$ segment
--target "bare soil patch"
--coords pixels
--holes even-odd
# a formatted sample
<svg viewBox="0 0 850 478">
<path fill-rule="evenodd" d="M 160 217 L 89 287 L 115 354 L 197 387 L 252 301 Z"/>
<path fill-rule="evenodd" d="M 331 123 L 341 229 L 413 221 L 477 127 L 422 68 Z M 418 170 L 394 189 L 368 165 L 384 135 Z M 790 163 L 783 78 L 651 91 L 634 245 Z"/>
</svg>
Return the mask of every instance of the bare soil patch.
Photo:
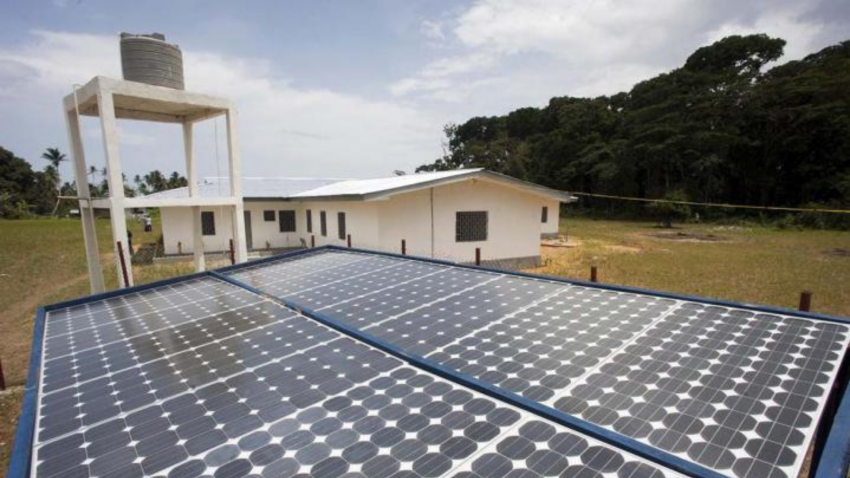
<svg viewBox="0 0 850 478">
<path fill-rule="evenodd" d="M 645 235 L 652 238 L 659 239 L 682 242 L 707 242 L 711 243 L 722 242 L 731 242 L 731 238 L 710 233 L 698 232 L 691 232 L 679 231 L 677 232 L 658 232 L 646 233 Z"/>
<path fill-rule="evenodd" d="M 824 254 L 828 256 L 835 257 L 850 257 L 850 248 L 833 248 L 831 249 L 824 250 Z"/>
<path fill-rule="evenodd" d="M 638 247 L 623 245 L 608 245 L 603 247 L 609 251 L 614 252 L 634 254 L 643 252 L 642 248 Z"/>
</svg>

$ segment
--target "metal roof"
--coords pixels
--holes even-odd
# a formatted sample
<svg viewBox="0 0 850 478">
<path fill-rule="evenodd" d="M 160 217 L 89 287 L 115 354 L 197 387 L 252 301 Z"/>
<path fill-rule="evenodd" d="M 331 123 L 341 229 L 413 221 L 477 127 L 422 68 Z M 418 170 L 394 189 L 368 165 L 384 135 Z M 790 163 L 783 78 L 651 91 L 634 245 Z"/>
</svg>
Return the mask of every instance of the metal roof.
<svg viewBox="0 0 850 478">
<path fill-rule="evenodd" d="M 309 178 L 263 177 L 242 177 L 243 198 L 287 198 L 302 192 L 345 180 L 338 178 Z M 201 197 L 218 197 L 228 195 L 230 184 L 229 177 L 208 177 L 199 182 L 199 192 Z M 181 187 L 147 195 L 147 197 L 165 199 L 189 197 L 188 187 Z"/>
<path fill-rule="evenodd" d="M 479 168 L 445 171 L 367 179 L 257 177 L 243 177 L 243 197 L 248 200 L 269 199 L 310 200 L 363 200 L 376 199 L 435 186 L 473 179 L 479 179 L 506 185 L 523 190 L 532 194 L 540 195 L 564 202 L 571 202 L 577 199 L 564 192 L 552 189 Z M 200 184 L 200 197 L 218 197 L 226 194 L 229 189 L 229 179 L 222 177 L 210 177 L 203 180 Z M 147 195 L 156 198 L 188 198 L 188 187 L 183 187 Z"/>
</svg>

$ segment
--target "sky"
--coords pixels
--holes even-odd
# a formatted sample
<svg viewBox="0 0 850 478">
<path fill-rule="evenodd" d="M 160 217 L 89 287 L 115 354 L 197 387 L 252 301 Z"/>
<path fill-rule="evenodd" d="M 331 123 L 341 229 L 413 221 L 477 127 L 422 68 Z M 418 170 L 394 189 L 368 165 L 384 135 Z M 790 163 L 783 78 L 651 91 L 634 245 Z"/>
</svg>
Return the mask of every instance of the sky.
<svg viewBox="0 0 850 478">
<path fill-rule="evenodd" d="M 696 48 L 731 34 L 765 33 L 788 40 L 782 62 L 799 58 L 850 37 L 850 3 L 845 0 L 506 0 L 445 1 L 433 0 L 291 1 L 200 1 L 3 0 L 0 4 L 0 144 L 41 169 L 48 163 L 39 157 L 47 146 L 69 151 L 60 99 L 98 74 L 121 78 L 118 34 L 160 32 L 182 47 L 187 90 L 228 97 L 238 105 L 244 176 L 337 177 L 363 178 L 390 175 L 395 170 L 409 171 L 442 155 L 444 125 L 473 117 L 504 114 L 522 106 L 545 106 L 552 96 L 593 96 L 626 91 L 635 83 L 681 65 Z M 121 162 L 128 178 L 155 169 L 185 173 L 180 127 L 123 120 L 119 121 Z M 201 176 L 223 175 L 227 167 L 223 120 L 206 122 L 196 127 L 196 146 Z M 103 146 L 97 119 L 84 120 L 84 140 L 88 164 L 103 166 Z M 64 180 L 72 180 L 69 164 L 60 168 Z"/>
</svg>

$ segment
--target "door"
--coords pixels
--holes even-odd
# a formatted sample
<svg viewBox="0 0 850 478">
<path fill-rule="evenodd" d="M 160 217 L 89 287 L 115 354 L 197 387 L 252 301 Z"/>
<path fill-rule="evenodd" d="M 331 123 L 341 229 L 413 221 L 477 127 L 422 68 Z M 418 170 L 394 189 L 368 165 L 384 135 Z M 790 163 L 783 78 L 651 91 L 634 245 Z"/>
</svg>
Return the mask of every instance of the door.
<svg viewBox="0 0 850 478">
<path fill-rule="evenodd" d="M 251 211 L 247 210 L 244 210 L 245 236 L 246 242 L 246 246 L 249 251 L 253 249 L 251 217 Z"/>
</svg>

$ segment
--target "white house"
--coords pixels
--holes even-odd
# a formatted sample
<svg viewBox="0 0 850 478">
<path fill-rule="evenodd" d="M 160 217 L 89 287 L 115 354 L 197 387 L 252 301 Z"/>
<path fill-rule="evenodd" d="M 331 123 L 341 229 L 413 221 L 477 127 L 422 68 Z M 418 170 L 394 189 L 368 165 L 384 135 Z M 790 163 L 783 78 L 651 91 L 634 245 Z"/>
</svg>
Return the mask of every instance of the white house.
<svg viewBox="0 0 850 478">
<path fill-rule="evenodd" d="M 350 236 L 353 247 L 400 252 L 404 240 L 407 254 L 472 262 L 475 258 L 475 249 L 480 247 L 482 260 L 495 260 L 517 267 L 536 265 L 540 260 L 540 237 L 558 234 L 560 204 L 576 200 L 568 194 L 482 169 L 459 170 L 359 180 L 300 178 L 243 178 L 244 215 L 247 247 L 256 250 L 332 244 L 345 246 Z M 187 207 L 167 207 L 160 210 L 165 254 L 186 254 L 192 252 L 192 209 Z M 204 249 L 208 251 L 227 251 L 232 234 L 231 215 L 214 207 L 201 207 Z M 203 181 L 199 188 L 201 197 L 214 197 L 221 191 L 230 190 L 226 179 L 211 178 Z M 151 198 L 171 198 L 188 197 L 188 187 L 151 194 Z"/>
</svg>

